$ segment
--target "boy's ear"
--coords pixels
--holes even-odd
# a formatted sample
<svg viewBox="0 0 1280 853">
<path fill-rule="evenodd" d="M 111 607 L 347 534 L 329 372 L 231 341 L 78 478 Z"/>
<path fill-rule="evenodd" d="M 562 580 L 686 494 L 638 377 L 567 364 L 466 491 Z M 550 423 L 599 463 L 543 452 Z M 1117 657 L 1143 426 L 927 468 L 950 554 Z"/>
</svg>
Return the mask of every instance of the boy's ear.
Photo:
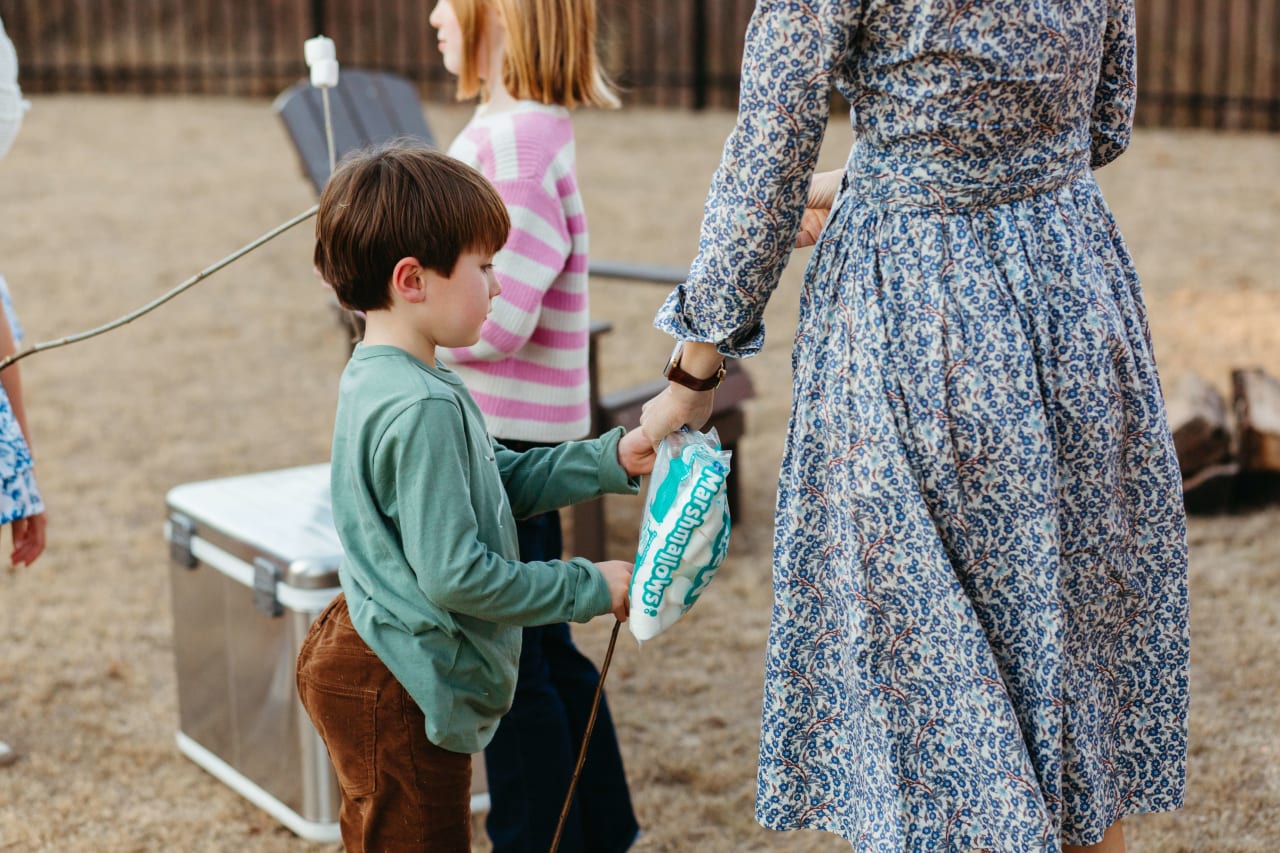
<svg viewBox="0 0 1280 853">
<path fill-rule="evenodd" d="M 393 269 L 391 280 L 391 287 L 394 295 L 401 300 L 413 303 L 424 301 L 426 296 L 426 277 L 435 274 L 420 265 L 416 258 L 406 257 L 399 260 Z"/>
</svg>

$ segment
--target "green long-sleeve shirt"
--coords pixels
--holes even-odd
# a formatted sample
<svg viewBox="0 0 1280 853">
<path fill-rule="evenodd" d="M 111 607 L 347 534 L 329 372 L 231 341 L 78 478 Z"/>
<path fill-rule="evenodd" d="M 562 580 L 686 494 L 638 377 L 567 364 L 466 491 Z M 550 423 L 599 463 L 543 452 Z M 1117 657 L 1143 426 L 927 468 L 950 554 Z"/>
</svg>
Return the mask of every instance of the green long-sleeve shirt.
<svg viewBox="0 0 1280 853">
<path fill-rule="evenodd" d="M 629 478 L 616 460 L 620 429 L 599 438 L 517 453 L 489 438 L 482 415 L 458 376 L 447 368 L 427 365 L 396 347 L 360 345 L 342 375 L 335 427 L 331 468 L 334 521 L 346 554 L 339 573 L 355 629 L 424 710 L 427 737 L 438 746 L 458 752 L 476 752 L 486 745 L 513 698 L 522 626 L 586 620 L 610 610 L 609 588 L 599 570 L 586 559 L 520 563 L 514 520 L 611 493 L 636 493 L 639 480 Z"/>
</svg>

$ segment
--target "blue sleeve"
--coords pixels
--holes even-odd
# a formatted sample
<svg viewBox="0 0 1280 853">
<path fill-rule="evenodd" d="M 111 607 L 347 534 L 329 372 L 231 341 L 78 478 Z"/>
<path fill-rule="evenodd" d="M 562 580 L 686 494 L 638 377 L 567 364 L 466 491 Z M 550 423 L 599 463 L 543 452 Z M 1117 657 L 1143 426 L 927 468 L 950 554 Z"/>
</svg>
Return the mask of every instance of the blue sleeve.
<svg viewBox="0 0 1280 853">
<path fill-rule="evenodd" d="M 856 0 L 760 0 L 752 17 L 746 35 L 737 123 L 727 141 L 705 205 L 698 252 L 687 281 L 676 288 L 659 311 L 654 326 L 679 339 L 716 343 L 723 354 L 738 357 L 756 354 L 764 343 L 763 312 L 792 250 L 827 123 L 833 78 L 851 52 L 861 16 L 861 3 Z"/>
<path fill-rule="evenodd" d="M 1135 14 L 1133 0 L 1111 0 L 1105 34 L 1098 85 L 1096 89 L 1091 117 L 1091 166 L 1096 169 L 1106 165 L 1114 160 L 1127 149 L 1130 140 L 1136 97 L 1136 57 Z"/>
</svg>

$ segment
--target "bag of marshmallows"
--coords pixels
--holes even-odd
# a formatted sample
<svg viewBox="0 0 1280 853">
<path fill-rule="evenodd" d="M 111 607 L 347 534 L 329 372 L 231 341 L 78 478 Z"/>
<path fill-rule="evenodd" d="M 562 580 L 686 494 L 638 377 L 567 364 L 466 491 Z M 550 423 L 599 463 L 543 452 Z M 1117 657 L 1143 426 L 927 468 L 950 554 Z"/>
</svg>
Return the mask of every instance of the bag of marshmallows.
<svg viewBox="0 0 1280 853">
<path fill-rule="evenodd" d="M 645 502 L 638 552 L 630 588 L 631 611 L 628 622 L 632 633 L 640 643 L 659 635 L 677 621 L 695 602 L 712 579 L 727 553 L 730 525 L 726 486 L 732 452 L 721 450 L 715 429 L 702 433 L 685 428 L 668 436 L 660 443 Z"/>
</svg>

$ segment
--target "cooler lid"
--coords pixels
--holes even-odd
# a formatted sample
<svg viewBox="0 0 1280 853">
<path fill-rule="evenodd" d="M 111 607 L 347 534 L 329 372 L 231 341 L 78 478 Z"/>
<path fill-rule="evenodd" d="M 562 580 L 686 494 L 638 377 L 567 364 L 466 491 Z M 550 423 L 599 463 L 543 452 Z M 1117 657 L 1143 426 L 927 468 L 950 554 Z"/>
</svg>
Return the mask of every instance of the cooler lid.
<svg viewBox="0 0 1280 853">
<path fill-rule="evenodd" d="M 344 553 L 333 523 L 329 481 L 329 465 L 325 463 L 178 485 L 168 492 L 167 506 L 194 522 L 196 536 L 206 527 L 262 553 L 274 556 L 287 566 L 280 581 L 294 587 L 309 589 L 338 586 L 337 569 Z"/>
</svg>

